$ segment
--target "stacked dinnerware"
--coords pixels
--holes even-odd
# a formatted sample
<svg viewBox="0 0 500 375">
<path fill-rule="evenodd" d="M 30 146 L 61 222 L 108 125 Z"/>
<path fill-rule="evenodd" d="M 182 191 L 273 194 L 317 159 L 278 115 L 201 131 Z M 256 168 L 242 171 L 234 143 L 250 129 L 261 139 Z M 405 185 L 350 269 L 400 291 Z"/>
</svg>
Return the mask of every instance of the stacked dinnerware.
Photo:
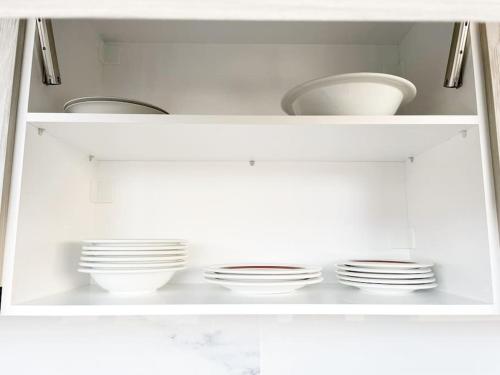
<svg viewBox="0 0 500 375">
<path fill-rule="evenodd" d="M 65 103 L 64 108 L 64 112 L 69 113 L 102 113 L 125 114 L 169 114 L 166 111 L 154 105 L 139 101 L 125 98 L 109 97 L 82 97 L 73 99 Z"/>
<path fill-rule="evenodd" d="M 290 293 L 306 286 L 319 283 L 323 280 L 320 267 L 303 266 L 299 265 L 269 264 L 263 264 L 254 263 L 250 264 L 234 264 L 216 265 L 205 268 L 204 277 L 207 282 L 223 286 L 235 292 L 254 295 Z"/>
<path fill-rule="evenodd" d="M 149 293 L 154 291 L 166 284 L 176 272 L 185 268 L 187 253 L 187 242 L 179 239 L 138 239 L 132 240 L 121 239 L 117 240 L 88 240 L 83 242 L 78 272 L 89 273 L 97 284 L 108 291 L 114 293 Z"/>
<path fill-rule="evenodd" d="M 400 261 L 390 260 L 352 260 L 337 264 L 337 276 L 340 283 L 346 285 L 356 287 L 364 291 L 380 294 L 404 294 L 419 290 L 430 289 L 435 288 L 437 285 L 432 268 L 433 264 L 426 262 Z"/>
</svg>

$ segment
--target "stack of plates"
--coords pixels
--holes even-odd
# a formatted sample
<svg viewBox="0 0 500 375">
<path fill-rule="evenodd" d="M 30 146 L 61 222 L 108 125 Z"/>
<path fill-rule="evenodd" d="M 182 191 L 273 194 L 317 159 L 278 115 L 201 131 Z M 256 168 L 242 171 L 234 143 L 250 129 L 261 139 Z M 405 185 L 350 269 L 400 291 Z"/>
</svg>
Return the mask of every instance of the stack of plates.
<svg viewBox="0 0 500 375">
<path fill-rule="evenodd" d="M 378 260 L 353 260 L 337 264 L 337 276 L 340 283 L 346 285 L 356 287 L 368 292 L 391 294 L 399 294 L 412 292 L 417 290 L 430 289 L 435 288 L 437 285 L 432 268 L 432 263 L 406 261 Z"/>
<path fill-rule="evenodd" d="M 125 114 L 167 114 L 169 113 L 160 108 L 151 104 L 135 100 L 123 98 L 111 97 L 82 97 L 73 99 L 65 103 L 64 108 L 64 112 L 69 113 L 102 113 Z"/>
<path fill-rule="evenodd" d="M 187 253 L 187 244 L 185 240 L 171 239 L 145 239 L 141 240 L 91 240 L 83 241 L 81 256 L 78 272 L 89 273 L 98 285 L 112 293 L 148 293 L 156 290 L 168 282 L 176 271 L 181 270 L 185 268 Z"/>
<path fill-rule="evenodd" d="M 305 286 L 319 283 L 323 280 L 320 267 L 309 267 L 297 265 L 267 264 L 228 264 L 224 265 L 217 265 L 206 268 L 204 273 L 204 277 L 207 282 L 220 285 L 236 292 L 248 294 L 275 294 L 290 293 Z"/>
</svg>

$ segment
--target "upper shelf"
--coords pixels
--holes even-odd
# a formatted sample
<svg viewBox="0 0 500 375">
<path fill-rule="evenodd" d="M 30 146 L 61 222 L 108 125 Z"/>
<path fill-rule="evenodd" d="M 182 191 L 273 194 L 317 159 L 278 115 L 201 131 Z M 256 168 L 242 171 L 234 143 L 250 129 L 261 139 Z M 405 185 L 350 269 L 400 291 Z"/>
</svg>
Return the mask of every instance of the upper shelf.
<svg viewBox="0 0 500 375">
<path fill-rule="evenodd" d="M 45 129 L 47 133 L 101 160 L 243 161 L 403 161 L 435 146 L 478 124 L 478 116 L 254 116 L 148 115 L 96 114 L 28 113 L 28 123 L 35 127 Z"/>
</svg>

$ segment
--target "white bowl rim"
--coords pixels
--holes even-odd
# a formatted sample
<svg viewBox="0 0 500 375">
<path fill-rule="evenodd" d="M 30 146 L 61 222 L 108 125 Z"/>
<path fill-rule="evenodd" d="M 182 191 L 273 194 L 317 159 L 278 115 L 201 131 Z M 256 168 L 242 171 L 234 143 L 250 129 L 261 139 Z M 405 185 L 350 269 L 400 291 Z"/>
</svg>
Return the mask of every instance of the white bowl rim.
<svg viewBox="0 0 500 375">
<path fill-rule="evenodd" d="M 133 104 L 150 108 L 160 112 L 164 114 L 169 114 L 168 112 L 157 106 L 144 102 L 132 99 L 123 98 L 117 97 L 93 96 L 86 97 L 81 97 L 72 99 L 68 101 L 64 104 L 63 110 L 65 111 L 71 107 L 77 104 L 91 102 L 116 102 L 129 104 Z"/>
<path fill-rule="evenodd" d="M 399 88 L 403 93 L 403 98 L 402 103 L 407 103 L 414 99 L 417 93 L 416 86 L 410 81 L 404 78 L 394 75 L 384 73 L 366 72 L 358 72 L 356 73 L 351 73 L 332 75 L 319 78 L 307 81 L 290 89 L 284 96 L 281 102 L 281 106 L 285 113 L 292 115 L 294 114 L 292 106 L 297 97 L 311 90 L 322 86 L 326 84 L 337 83 L 341 83 L 345 81 L 360 81 L 364 80 L 373 82 L 378 81 L 382 83 L 389 84 Z"/>
</svg>

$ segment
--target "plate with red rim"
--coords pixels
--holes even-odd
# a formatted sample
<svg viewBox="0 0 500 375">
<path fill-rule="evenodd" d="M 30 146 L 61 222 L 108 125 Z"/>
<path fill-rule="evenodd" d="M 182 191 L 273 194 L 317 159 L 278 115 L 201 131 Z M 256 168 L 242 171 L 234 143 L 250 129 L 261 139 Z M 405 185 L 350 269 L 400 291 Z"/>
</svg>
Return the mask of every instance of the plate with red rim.
<svg viewBox="0 0 500 375">
<path fill-rule="evenodd" d="M 434 263 L 427 262 L 403 261 L 399 260 L 349 260 L 341 263 L 345 265 L 353 267 L 376 268 L 391 268 L 404 269 L 425 268 L 432 267 Z"/>
<path fill-rule="evenodd" d="M 223 274 L 208 272 L 204 272 L 203 276 L 208 279 L 223 280 L 235 280 L 233 281 L 242 280 L 249 280 L 247 281 L 258 280 L 264 282 L 268 280 L 270 281 L 277 280 L 287 280 L 291 281 L 296 280 L 304 280 L 314 278 L 321 277 L 321 272 L 310 273 L 304 274 L 280 275 L 255 275 L 233 274 Z"/>
<path fill-rule="evenodd" d="M 357 272 L 345 271 L 338 269 L 336 272 L 338 276 L 347 276 L 361 278 L 396 279 L 402 280 L 409 279 L 419 279 L 431 277 L 435 277 L 433 272 L 419 273 L 414 273 L 410 274 L 406 273 L 405 274 L 397 273 L 379 273 Z"/>
<path fill-rule="evenodd" d="M 271 275 L 298 274 L 304 274 L 321 272 L 321 267 L 315 266 L 308 266 L 289 264 L 278 264 L 256 263 L 246 263 L 244 264 L 229 264 L 213 265 L 205 268 L 204 271 L 211 273 L 224 274 Z"/>
<path fill-rule="evenodd" d="M 429 267 L 425 268 L 402 269 L 394 268 L 367 268 L 359 267 L 347 266 L 343 264 L 340 264 L 335 267 L 341 270 L 354 272 L 367 273 L 385 273 L 389 274 L 393 273 L 398 274 L 416 274 L 432 272 L 432 268 Z"/>
</svg>

